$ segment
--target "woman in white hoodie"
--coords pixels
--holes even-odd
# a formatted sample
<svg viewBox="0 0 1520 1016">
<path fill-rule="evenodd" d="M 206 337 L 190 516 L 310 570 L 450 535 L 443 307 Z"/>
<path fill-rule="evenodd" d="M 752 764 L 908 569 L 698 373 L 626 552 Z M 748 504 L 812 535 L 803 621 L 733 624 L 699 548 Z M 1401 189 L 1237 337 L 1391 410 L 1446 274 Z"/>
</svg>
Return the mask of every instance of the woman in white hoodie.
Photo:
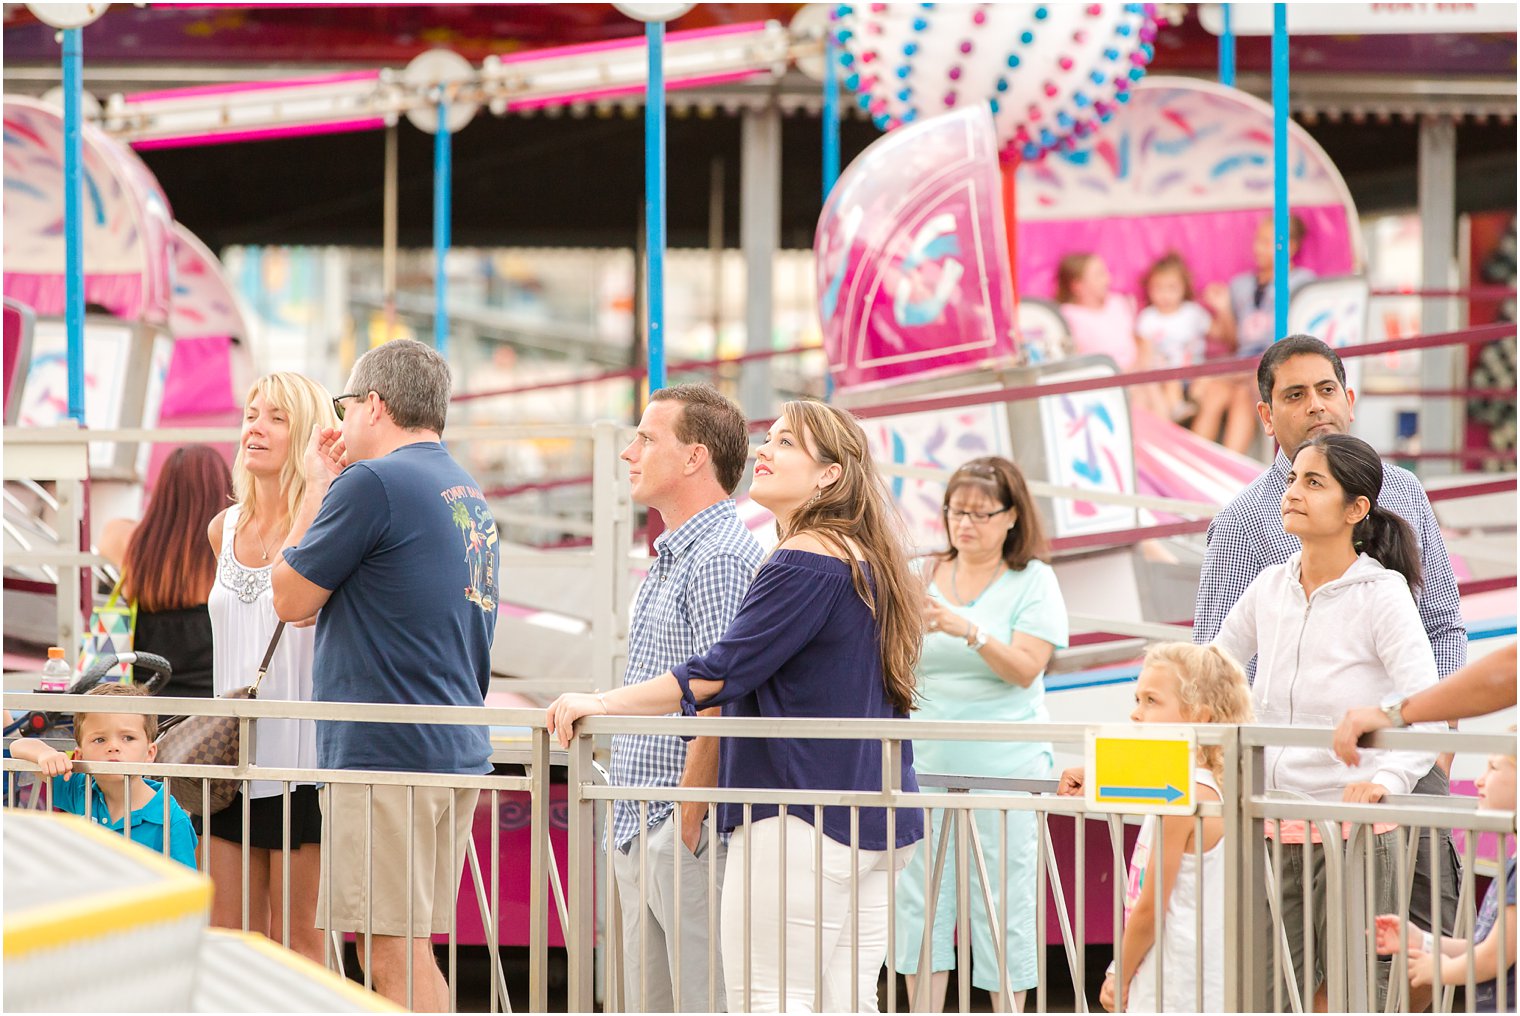
<svg viewBox="0 0 1520 1016">
<path fill-rule="evenodd" d="M 1241 660 L 1259 657 L 1252 695 L 1257 720 L 1264 724 L 1332 727 L 1347 708 L 1359 702 L 1399 700 L 1436 684 L 1438 670 L 1413 596 L 1420 583 L 1420 557 L 1413 533 L 1400 517 L 1375 503 L 1382 488 L 1383 462 L 1368 444 L 1349 435 L 1329 433 L 1314 437 L 1297 451 L 1282 504 L 1285 531 L 1299 538 L 1302 550 L 1283 564 L 1262 571 L 1228 615 L 1214 644 Z M 1343 766 L 1328 748 L 1268 749 L 1265 758 L 1267 790 L 1290 790 L 1321 800 L 1374 803 L 1391 794 L 1407 794 L 1433 764 L 1434 753 L 1379 750 L 1363 751 L 1358 766 Z M 1277 873 L 1283 897 L 1282 916 L 1296 977 L 1304 970 L 1303 912 L 1306 896 L 1313 895 L 1315 982 L 1299 988 L 1306 1005 L 1323 976 L 1326 935 L 1325 861 L 1317 830 L 1307 832 L 1313 844 L 1307 859 L 1301 846 L 1306 834 L 1302 821 L 1268 825 L 1268 835 L 1282 837 L 1283 870 Z M 1390 822 L 1373 826 L 1374 884 L 1368 887 L 1377 905 L 1397 906 L 1394 859 L 1397 837 Z M 1377 1009 L 1383 1009 L 1387 965 L 1379 963 Z"/>
</svg>

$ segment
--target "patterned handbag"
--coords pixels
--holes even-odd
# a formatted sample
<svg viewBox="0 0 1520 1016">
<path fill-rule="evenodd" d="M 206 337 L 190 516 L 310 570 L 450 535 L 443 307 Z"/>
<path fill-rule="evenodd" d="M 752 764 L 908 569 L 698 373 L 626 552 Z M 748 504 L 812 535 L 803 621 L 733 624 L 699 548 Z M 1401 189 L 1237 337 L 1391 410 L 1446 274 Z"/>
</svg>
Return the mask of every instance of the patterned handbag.
<svg viewBox="0 0 1520 1016">
<path fill-rule="evenodd" d="M 90 670 L 97 660 L 107 655 L 130 658 L 133 647 L 137 607 L 136 600 L 126 604 L 120 598 L 125 576 L 124 572 L 105 603 L 92 610 L 87 629 L 82 633 L 75 680 Z M 110 679 L 128 683 L 132 682 L 132 670 L 129 663 L 121 662 L 112 668 Z"/>
<path fill-rule="evenodd" d="M 240 726 L 237 717 L 219 716 L 183 716 L 170 718 L 161 726 L 156 761 L 169 764 L 231 766 L 237 763 L 240 744 Z M 175 778 L 171 794 L 189 814 L 208 817 L 227 807 L 239 790 L 241 781 L 220 779 Z M 277 626 L 252 684 L 232 691 L 221 697 L 228 699 L 255 699 L 260 684 L 267 671 L 286 623 L 282 620 Z M 209 783 L 209 801 L 203 790 Z"/>
</svg>

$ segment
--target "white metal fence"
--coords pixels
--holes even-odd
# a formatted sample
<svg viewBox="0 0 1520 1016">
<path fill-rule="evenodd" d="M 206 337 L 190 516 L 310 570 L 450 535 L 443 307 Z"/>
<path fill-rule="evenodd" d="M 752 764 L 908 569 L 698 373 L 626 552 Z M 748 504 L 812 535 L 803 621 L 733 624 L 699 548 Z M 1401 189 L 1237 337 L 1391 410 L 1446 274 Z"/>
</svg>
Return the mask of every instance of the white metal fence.
<svg viewBox="0 0 1520 1016">
<path fill-rule="evenodd" d="M 997 955 L 997 984 L 1009 986 L 1009 964 L 1025 961 L 1002 941 L 1011 892 L 1007 826 L 1028 815 L 1037 831 L 1034 867 L 1036 986 L 1025 1007 L 1045 1012 L 1051 1002 L 1047 942 L 1076 989 L 1076 1011 L 1097 1008 L 1085 990 L 1095 963 L 1089 954 L 1085 899 L 1093 891 L 1113 894 L 1115 964 L 1123 970 L 1124 893 L 1128 863 L 1122 817 L 1089 815 L 1083 798 L 1055 796 L 1053 781 L 929 777 L 917 794 L 898 785 L 900 751 L 908 738 L 982 743 L 990 753 L 1013 741 L 1079 745 L 1088 729 L 1080 725 L 799 719 L 595 717 L 585 721 L 567 756 L 552 750 L 539 710 L 247 701 L 115 698 L 111 711 L 232 715 L 243 721 L 242 757 L 235 767 L 83 764 L 78 769 L 96 775 L 140 771 L 160 780 L 258 779 L 293 784 L 476 788 L 489 795 L 493 818 L 502 792 L 526 792 L 531 800 L 531 857 L 503 858 L 498 837 L 482 850 L 462 853 L 477 891 L 458 906 L 479 907 L 493 956 L 501 887 L 509 880 L 527 881 L 531 902 L 528 1007 L 547 1010 L 550 903 L 558 911 L 567 946 L 569 1011 L 640 1010 L 640 998 L 621 998 L 622 969 L 639 958 L 623 955 L 611 867 L 598 828 L 616 801 L 728 802 L 749 809 L 766 804 L 816 821 L 822 808 L 845 809 L 857 831 L 863 809 L 885 809 L 890 824 L 906 813 L 944 817 L 939 832 L 916 845 L 924 853 L 925 935 L 932 934 L 934 908 L 955 905 L 957 998 L 962 1012 L 970 1005 L 972 905 L 984 905 Z M 1469 799 L 1403 798 L 1367 805 L 1288 799 L 1264 790 L 1263 751 L 1278 746 L 1329 748 L 1327 729 L 1197 726 L 1198 744 L 1220 746 L 1225 760 L 1220 802 L 1201 802 L 1193 819 L 1199 873 L 1194 970 L 1176 970 L 1157 961 L 1152 968 L 1158 1000 L 1174 979 L 1190 980 L 1201 1003 L 1205 952 L 1221 956 L 1224 1007 L 1239 1012 L 1294 1008 L 1281 920 L 1286 895 L 1306 891 L 1268 878 L 1297 847 L 1267 836 L 1268 825 L 1297 818 L 1322 828 L 1327 849 L 1327 937 L 1305 947 L 1323 957 L 1328 1003 L 1333 1011 L 1364 1011 L 1375 994 L 1371 898 L 1364 889 L 1377 876 L 1367 844 L 1373 824 L 1396 824 L 1399 849 L 1392 853 L 1401 911 L 1407 914 L 1409 857 L 1413 840 L 1439 828 L 1466 832 L 1458 937 L 1470 932 L 1476 909 L 1475 836 L 1498 834 L 1501 863 L 1516 824 L 1514 811 L 1478 811 Z M 607 786 L 594 759 L 598 739 L 612 733 L 866 740 L 882 745 L 883 783 L 866 791 L 730 788 L 651 789 Z M 494 724 L 528 729 L 525 746 L 498 750 L 497 762 L 522 764 L 522 775 L 463 776 L 393 772 L 261 769 L 251 763 L 258 717 L 358 720 L 379 723 Z M 759 952 L 748 919 L 762 894 L 787 895 L 785 855 L 775 871 L 755 862 L 721 873 L 710 851 L 705 876 L 711 891 L 720 877 L 743 917 L 744 956 Z M 1410 750 L 1513 754 L 1514 738 L 1500 735 L 1394 732 L 1375 735 L 1372 745 Z M 549 837 L 550 771 L 568 764 L 569 881 L 560 887 Z M 1201 879 L 1204 820 L 1223 822 L 1224 900 L 1209 901 Z M 84 700 L 72 696 L 6 694 L 7 710 L 73 712 Z M 761 986 L 748 960 L 723 997 L 699 1000 L 738 1012 Z M 1473 1008 L 1475 975 L 1469 947 L 1466 983 L 1437 985 L 1436 1006 Z M 716 968 L 722 950 L 714 933 L 697 953 L 672 956 L 674 963 Z M 1400 986 L 1404 962 L 1395 957 L 1386 1011 L 1406 1011 L 1411 996 Z M 324 864 L 364 864 L 371 879 L 377 865 L 411 865 L 410 857 L 369 855 L 362 858 L 326 858 Z M 504 973 L 494 965 L 485 994 L 493 1011 L 509 1008 Z M 891 975 L 883 1001 L 886 1012 L 925 1008 L 926 997 L 900 997 Z M 1074 822 L 1075 856 L 1056 853 L 1051 822 Z M 1087 862 L 1086 836 L 1107 836 L 1111 861 L 1094 870 Z M 783 967 L 762 974 L 787 981 L 786 959 L 809 953 L 786 948 L 785 924 L 775 951 Z M 1224 912 L 1218 941 L 1203 935 L 1203 909 L 1212 905 Z M 805 1002 L 822 1002 L 820 946 L 810 957 L 815 983 Z M 451 931 L 447 967 L 452 1002 L 457 1003 L 456 942 Z M 6 760 L 14 806 L 17 773 L 33 768 L 27 762 Z M 899 950 L 895 915 L 887 925 L 887 962 Z M 886 880 L 887 914 L 894 915 L 900 876 Z M 935 894 L 944 872 L 953 870 L 953 899 Z M 1155 941 L 1167 941 L 1165 908 L 1157 907 Z M 877 1000 L 852 991 L 851 1008 L 870 1009 Z M 846 920 L 861 921 L 854 885 Z M 816 863 L 810 876 L 816 899 L 823 893 Z M 1047 927 L 1047 902 L 1055 900 L 1056 927 Z M 709 920 L 716 922 L 719 900 L 709 896 Z M 640 854 L 641 881 L 649 876 L 647 854 Z"/>
</svg>

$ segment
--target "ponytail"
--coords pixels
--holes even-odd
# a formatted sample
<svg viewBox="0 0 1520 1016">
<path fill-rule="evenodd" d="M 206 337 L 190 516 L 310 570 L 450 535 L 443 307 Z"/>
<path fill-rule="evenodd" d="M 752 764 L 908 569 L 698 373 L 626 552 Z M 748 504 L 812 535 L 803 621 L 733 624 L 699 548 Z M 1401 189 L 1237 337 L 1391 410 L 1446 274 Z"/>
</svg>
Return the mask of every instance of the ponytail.
<svg viewBox="0 0 1520 1016">
<path fill-rule="evenodd" d="M 1384 482 L 1384 465 L 1375 450 L 1365 442 L 1349 435 L 1331 433 L 1313 438 L 1302 447 L 1317 447 L 1324 455 L 1331 475 L 1342 488 L 1345 504 L 1349 506 L 1358 498 L 1365 498 L 1370 506 L 1368 513 L 1352 529 L 1353 548 L 1403 576 L 1412 594 L 1417 597 L 1422 583 L 1422 566 L 1419 548 L 1412 529 L 1404 519 L 1378 504 Z"/>
<path fill-rule="evenodd" d="M 1389 510 L 1374 504 L 1366 516 L 1353 529 L 1354 548 L 1380 562 L 1385 568 L 1399 573 L 1406 579 L 1412 595 L 1417 597 L 1423 581 L 1422 568 L 1418 545 L 1411 527 L 1404 519 Z"/>
</svg>

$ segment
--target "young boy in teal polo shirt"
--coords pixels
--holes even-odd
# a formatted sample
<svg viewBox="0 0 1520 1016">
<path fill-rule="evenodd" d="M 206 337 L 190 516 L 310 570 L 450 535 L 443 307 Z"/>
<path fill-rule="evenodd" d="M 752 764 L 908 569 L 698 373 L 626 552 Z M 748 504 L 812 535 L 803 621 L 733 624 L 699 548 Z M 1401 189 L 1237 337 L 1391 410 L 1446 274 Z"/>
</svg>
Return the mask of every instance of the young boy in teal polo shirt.
<svg viewBox="0 0 1520 1016">
<path fill-rule="evenodd" d="M 99 775 L 87 778 L 73 773 L 73 757 L 34 739 L 20 737 L 10 745 L 11 756 L 36 763 L 44 775 L 51 777 L 52 802 L 55 809 L 87 817 L 113 831 L 122 832 L 129 809 L 132 840 L 162 854 L 167 837 L 170 858 L 196 869 L 197 836 L 190 820 L 177 801 L 170 795 L 166 814 L 163 784 L 140 776 Z M 82 762 L 151 763 L 156 756 L 157 717 L 147 714 L 88 712 L 82 710 L 75 713 L 75 734 L 78 750 L 74 753 Z M 146 696 L 146 692 L 138 686 L 113 683 L 95 686 L 87 696 Z"/>
</svg>

